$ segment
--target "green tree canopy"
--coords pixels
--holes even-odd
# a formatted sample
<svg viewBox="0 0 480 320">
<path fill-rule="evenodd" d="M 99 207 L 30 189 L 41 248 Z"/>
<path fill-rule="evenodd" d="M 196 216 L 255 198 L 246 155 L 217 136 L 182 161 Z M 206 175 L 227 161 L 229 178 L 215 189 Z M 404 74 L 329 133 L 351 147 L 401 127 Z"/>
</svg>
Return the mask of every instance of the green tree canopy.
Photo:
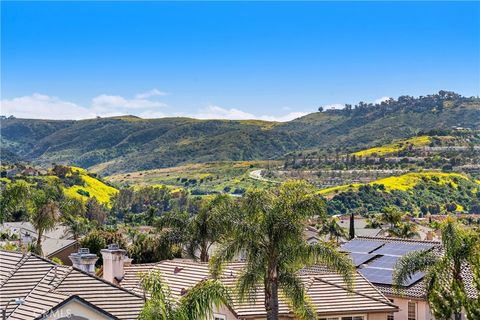
<svg viewBox="0 0 480 320">
<path fill-rule="evenodd" d="M 240 255 L 246 257 L 246 264 L 238 279 L 237 288 L 240 299 L 244 300 L 252 296 L 259 285 L 264 287 L 264 301 L 268 319 L 278 319 L 278 302 L 279 292 L 287 299 L 297 317 L 301 319 L 316 319 L 316 314 L 307 297 L 302 283 L 297 274 L 299 268 L 316 264 L 322 264 L 341 274 L 350 287 L 355 269 L 347 255 L 338 252 L 332 244 L 323 242 L 313 245 L 309 245 L 304 238 L 304 232 L 310 218 L 325 216 L 325 207 L 323 201 L 317 196 L 313 187 L 301 181 L 293 181 L 282 184 L 278 189 L 270 190 L 256 190 L 248 191 L 235 206 L 232 217 L 234 226 L 226 239 L 221 244 L 211 260 L 212 275 L 218 276 L 226 262 L 232 260 Z"/>
</svg>

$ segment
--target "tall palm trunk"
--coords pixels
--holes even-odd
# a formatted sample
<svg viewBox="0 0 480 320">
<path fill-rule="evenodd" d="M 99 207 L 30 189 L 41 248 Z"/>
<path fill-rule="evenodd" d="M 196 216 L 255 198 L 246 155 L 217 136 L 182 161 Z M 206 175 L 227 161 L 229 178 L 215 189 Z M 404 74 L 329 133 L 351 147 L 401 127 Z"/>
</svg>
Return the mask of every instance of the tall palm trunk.
<svg viewBox="0 0 480 320">
<path fill-rule="evenodd" d="M 37 235 L 38 235 L 36 243 L 36 253 L 43 256 L 42 244 L 43 230 L 42 231 L 41 229 L 37 231 Z"/>
<path fill-rule="evenodd" d="M 208 249 L 206 245 L 202 245 L 200 249 L 200 261 L 203 262 L 208 262 L 209 260 L 209 258 Z"/>
<path fill-rule="evenodd" d="M 278 283 L 277 276 L 278 274 L 276 268 L 271 268 L 268 272 L 268 274 L 265 285 L 265 307 L 267 314 L 267 320 L 278 320 L 279 315 L 278 292 Z"/>
</svg>

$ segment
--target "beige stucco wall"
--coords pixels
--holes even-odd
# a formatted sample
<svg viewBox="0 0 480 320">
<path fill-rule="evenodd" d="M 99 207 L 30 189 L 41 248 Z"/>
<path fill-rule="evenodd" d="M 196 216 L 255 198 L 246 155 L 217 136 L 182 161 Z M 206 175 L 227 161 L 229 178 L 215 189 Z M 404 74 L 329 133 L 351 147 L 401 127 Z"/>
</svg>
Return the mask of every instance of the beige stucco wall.
<svg viewBox="0 0 480 320">
<path fill-rule="evenodd" d="M 47 318 L 48 320 L 67 319 L 72 319 L 72 315 L 73 316 L 81 317 L 90 320 L 109 320 L 112 318 L 107 317 L 103 314 L 92 308 L 84 304 L 74 300 L 72 300 L 57 310 L 48 317 Z"/>
<path fill-rule="evenodd" d="M 393 303 L 399 307 L 400 311 L 394 314 L 394 320 L 406 320 L 408 313 L 408 301 L 416 303 L 417 316 L 417 320 L 435 320 L 431 316 L 429 310 L 428 305 L 425 301 L 421 300 L 416 300 L 405 298 L 391 297 L 387 297 L 393 301 Z"/>
<path fill-rule="evenodd" d="M 220 315 L 225 316 L 225 320 L 238 320 L 230 310 L 226 307 L 222 307 L 214 311 L 214 316 L 216 315 Z M 387 320 L 387 317 L 388 313 L 370 313 L 368 314 L 351 314 L 354 315 L 361 315 L 365 316 L 365 320 Z M 342 316 L 348 316 L 346 315 L 328 315 L 328 317 L 338 317 L 340 320 Z M 279 320 L 292 320 L 292 317 L 280 317 Z M 267 318 L 263 317 L 258 317 L 260 318 L 253 318 L 248 320 L 264 320 Z M 397 316 L 396 315 L 396 319 L 406 319 L 406 316 L 405 318 L 401 318 Z M 323 315 L 320 317 L 324 317 Z"/>
</svg>

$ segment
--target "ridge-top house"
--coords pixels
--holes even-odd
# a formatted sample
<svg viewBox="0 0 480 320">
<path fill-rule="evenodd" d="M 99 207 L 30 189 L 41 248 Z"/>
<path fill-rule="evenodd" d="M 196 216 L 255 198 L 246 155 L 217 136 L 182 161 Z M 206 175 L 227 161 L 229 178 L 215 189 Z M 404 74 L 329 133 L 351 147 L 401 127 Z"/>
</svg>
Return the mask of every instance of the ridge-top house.
<svg viewBox="0 0 480 320">
<path fill-rule="evenodd" d="M 437 241 L 404 239 L 385 237 L 357 237 L 344 244 L 341 248 L 342 251 L 348 252 L 359 273 L 367 279 L 392 302 L 400 308 L 399 312 L 391 315 L 388 320 L 434 320 L 435 318 L 431 313 L 426 298 L 426 293 L 423 273 L 419 272 L 412 276 L 405 286 L 396 291 L 393 285 L 392 278 L 395 265 L 400 258 L 409 252 L 423 250 L 433 250 L 440 255 L 441 253 L 441 243 Z M 475 289 L 472 285 L 473 275 L 469 268 L 465 267 L 463 271 L 463 276 L 466 281 L 465 285 L 470 298 L 475 298 L 477 294 Z"/>
</svg>

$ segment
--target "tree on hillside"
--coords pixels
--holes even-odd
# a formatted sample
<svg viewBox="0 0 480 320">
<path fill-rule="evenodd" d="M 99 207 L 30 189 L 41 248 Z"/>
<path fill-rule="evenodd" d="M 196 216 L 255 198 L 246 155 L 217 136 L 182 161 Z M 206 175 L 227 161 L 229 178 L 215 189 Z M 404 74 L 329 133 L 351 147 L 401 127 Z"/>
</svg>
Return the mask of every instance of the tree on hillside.
<svg viewBox="0 0 480 320">
<path fill-rule="evenodd" d="M 213 307 L 218 308 L 223 305 L 227 305 L 231 303 L 231 299 L 227 289 L 219 280 L 205 280 L 200 282 L 193 287 L 187 290 L 177 303 L 173 301 L 170 290 L 167 285 L 162 279 L 160 272 L 156 271 L 152 271 L 142 275 L 141 284 L 144 290 L 149 296 L 139 317 L 140 320 L 187 320 L 208 319 L 213 316 Z"/>
<path fill-rule="evenodd" d="M 246 264 L 238 279 L 237 287 L 240 299 L 244 300 L 251 296 L 259 286 L 263 286 L 265 307 L 268 320 L 278 320 L 278 313 L 279 293 L 289 302 L 296 316 L 301 319 L 316 319 L 316 314 L 307 297 L 301 280 L 296 276 L 299 268 L 316 264 L 324 265 L 341 274 L 349 286 L 351 286 L 355 268 L 347 256 L 337 251 L 334 245 L 323 241 L 313 245 L 309 245 L 304 238 L 304 231 L 310 219 L 317 216 L 325 219 L 325 207 L 323 202 L 315 193 L 315 189 L 304 182 L 293 181 L 282 184 L 277 190 L 256 190 L 248 191 L 239 201 L 234 208 L 232 217 L 234 226 L 226 239 L 221 243 L 211 260 L 212 275 L 218 276 L 226 262 L 231 260 L 240 255 L 246 256 Z"/>
<path fill-rule="evenodd" d="M 428 303 L 433 314 L 438 319 L 451 319 L 453 315 L 456 320 L 460 320 L 462 309 L 466 309 L 469 319 L 475 319 L 474 314 L 478 312 L 477 305 L 468 298 L 465 283 L 468 279 L 464 277 L 462 270 L 468 266 L 474 269 L 474 274 L 478 273 L 480 253 L 478 242 L 479 238 L 478 232 L 463 228 L 450 216 L 445 222 L 441 224 L 442 254 L 432 251 L 416 251 L 408 253 L 397 262 L 393 277 L 395 285 L 399 288 L 413 275 L 417 272 L 424 272 Z"/>
<path fill-rule="evenodd" d="M 337 244 L 338 244 L 340 240 L 348 238 L 348 234 L 345 228 L 341 227 L 339 223 L 339 219 L 336 217 L 331 217 L 317 226 L 318 232 L 319 235 L 323 237 L 328 236 L 328 239 Z"/>
<path fill-rule="evenodd" d="M 28 204 L 29 199 L 28 195 L 30 191 L 29 185 L 23 180 L 20 180 L 13 183 L 9 183 L 1 193 L 0 191 L 0 223 L 2 223 L 9 218 L 18 211 L 22 211 L 27 213 L 28 209 Z"/>
</svg>

